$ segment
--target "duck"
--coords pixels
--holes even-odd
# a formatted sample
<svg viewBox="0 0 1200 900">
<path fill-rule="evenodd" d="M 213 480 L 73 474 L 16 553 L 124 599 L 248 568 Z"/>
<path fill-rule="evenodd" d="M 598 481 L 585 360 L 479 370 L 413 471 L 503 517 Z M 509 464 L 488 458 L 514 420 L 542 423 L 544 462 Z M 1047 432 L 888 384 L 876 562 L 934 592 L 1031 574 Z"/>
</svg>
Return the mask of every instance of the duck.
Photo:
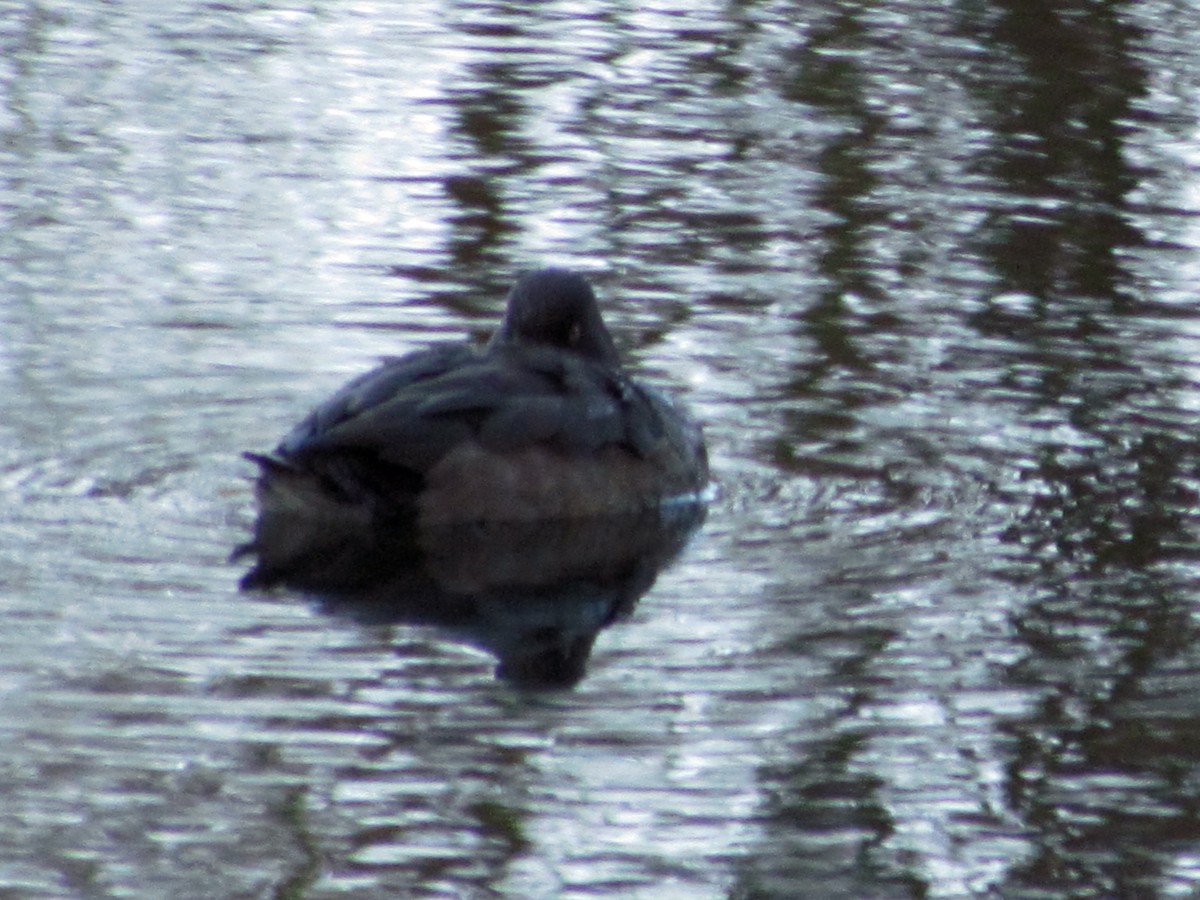
<svg viewBox="0 0 1200 900">
<path fill-rule="evenodd" d="M 391 359 L 350 381 L 296 424 L 269 454 L 245 453 L 260 469 L 255 489 L 262 517 L 318 508 L 370 528 L 398 523 L 422 529 L 478 523 L 528 522 L 636 514 L 680 502 L 700 502 L 710 476 L 702 427 L 681 403 L 633 378 L 624 368 L 590 283 L 575 270 L 546 268 L 521 274 L 509 292 L 501 324 L 486 344 L 446 343 Z"/>
</svg>

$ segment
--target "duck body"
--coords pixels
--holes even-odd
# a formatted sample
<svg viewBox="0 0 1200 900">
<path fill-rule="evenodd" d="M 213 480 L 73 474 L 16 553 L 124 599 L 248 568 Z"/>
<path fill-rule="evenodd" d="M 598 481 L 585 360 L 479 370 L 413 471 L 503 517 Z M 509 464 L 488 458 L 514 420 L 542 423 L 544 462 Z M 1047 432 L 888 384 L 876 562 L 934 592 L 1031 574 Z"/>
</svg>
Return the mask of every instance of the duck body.
<svg viewBox="0 0 1200 900">
<path fill-rule="evenodd" d="M 317 501 L 376 524 L 391 519 L 430 527 L 471 522 L 525 521 L 623 514 L 644 510 L 676 498 L 695 498 L 708 481 L 707 457 L 700 428 L 678 405 L 625 375 L 586 280 L 567 270 L 547 269 L 523 275 L 510 294 L 504 321 L 488 345 L 447 344 L 394 359 L 348 383 L 301 421 L 269 456 L 250 455 L 262 468 L 257 492 L 264 512 L 281 504 L 294 508 Z"/>
</svg>

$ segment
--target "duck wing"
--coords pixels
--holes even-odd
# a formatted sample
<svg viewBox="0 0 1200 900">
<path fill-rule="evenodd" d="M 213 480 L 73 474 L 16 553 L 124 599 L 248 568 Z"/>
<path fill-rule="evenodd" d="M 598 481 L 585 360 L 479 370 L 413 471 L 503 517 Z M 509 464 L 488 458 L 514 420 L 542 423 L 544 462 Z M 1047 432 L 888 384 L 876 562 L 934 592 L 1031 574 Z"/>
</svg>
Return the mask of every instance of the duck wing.
<svg viewBox="0 0 1200 900">
<path fill-rule="evenodd" d="M 281 458 L 296 460 L 345 452 L 364 452 L 382 461 L 423 475 L 457 444 L 473 439 L 489 452 L 510 453 L 541 444 L 567 455 L 587 455 L 611 445 L 621 445 L 642 458 L 651 454 L 664 433 L 660 400 L 611 367 L 548 347 L 500 346 L 481 350 L 462 345 L 451 345 L 393 360 L 355 379 L 314 410 L 285 437 L 276 452 Z"/>
</svg>

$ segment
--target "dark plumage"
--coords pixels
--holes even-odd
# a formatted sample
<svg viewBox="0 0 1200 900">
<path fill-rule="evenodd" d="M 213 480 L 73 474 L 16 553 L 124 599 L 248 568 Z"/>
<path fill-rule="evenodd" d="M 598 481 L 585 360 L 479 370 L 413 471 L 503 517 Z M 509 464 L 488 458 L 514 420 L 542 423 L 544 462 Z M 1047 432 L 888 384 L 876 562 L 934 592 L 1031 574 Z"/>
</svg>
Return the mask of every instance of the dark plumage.
<svg viewBox="0 0 1200 900">
<path fill-rule="evenodd" d="M 624 513 L 649 508 L 669 498 L 696 494 L 708 480 L 707 460 L 700 429 L 678 406 L 626 376 L 586 279 L 568 270 L 549 269 L 523 274 L 510 293 L 504 319 L 490 342 L 482 348 L 461 344 L 442 345 L 390 361 L 350 382 L 301 421 L 269 456 L 250 455 L 261 467 L 258 495 L 263 509 L 332 503 L 342 516 L 366 516 L 364 523 L 393 519 L 429 525 L 476 521 L 529 520 Z"/>
</svg>

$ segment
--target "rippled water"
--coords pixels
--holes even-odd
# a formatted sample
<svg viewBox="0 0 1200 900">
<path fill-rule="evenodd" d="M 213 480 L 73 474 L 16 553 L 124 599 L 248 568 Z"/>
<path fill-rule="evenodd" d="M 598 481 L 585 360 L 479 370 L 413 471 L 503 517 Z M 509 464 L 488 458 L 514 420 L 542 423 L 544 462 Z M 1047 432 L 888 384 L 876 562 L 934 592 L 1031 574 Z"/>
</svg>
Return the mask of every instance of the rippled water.
<svg viewBox="0 0 1200 900">
<path fill-rule="evenodd" d="M 1185 3 L 789 4 L 444 3 L 419 14 L 406 4 L 0 2 L 0 605 L 0 894 L 25 897 L 1190 897 L 1200 891 L 1200 744 L 1198 630 L 1200 123 L 1199 11 Z M 675 386 L 706 422 L 719 494 L 700 533 L 622 620 L 598 635 L 585 678 L 570 691 L 527 691 L 495 678 L 493 658 L 445 629 L 347 620 L 289 594 L 241 594 L 228 552 L 246 538 L 254 508 L 242 449 L 267 449 L 308 406 L 380 356 L 491 329 L 514 271 L 546 262 L 587 270 L 631 364 L 648 380 Z"/>
</svg>

